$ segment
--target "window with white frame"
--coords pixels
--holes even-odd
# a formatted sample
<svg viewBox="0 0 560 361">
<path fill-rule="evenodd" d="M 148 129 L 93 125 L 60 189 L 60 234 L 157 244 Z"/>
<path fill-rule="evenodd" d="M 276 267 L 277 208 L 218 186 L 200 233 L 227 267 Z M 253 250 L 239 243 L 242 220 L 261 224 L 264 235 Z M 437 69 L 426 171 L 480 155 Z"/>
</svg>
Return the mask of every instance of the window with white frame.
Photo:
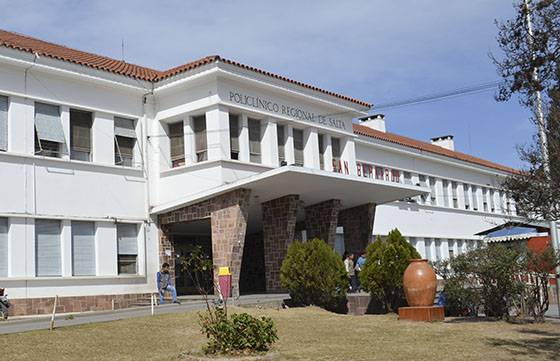
<svg viewBox="0 0 560 361">
<path fill-rule="evenodd" d="M 495 194 L 496 193 L 493 189 L 489 189 L 489 196 L 490 212 L 494 213 L 496 210 L 496 205 L 494 200 Z"/>
<path fill-rule="evenodd" d="M 135 128 L 135 121 L 132 119 L 118 117 L 114 117 L 115 148 L 115 164 L 130 167 L 134 166 L 134 150 L 137 140 Z"/>
<path fill-rule="evenodd" d="M 92 149 L 91 135 L 92 125 L 92 112 L 70 109 L 70 158 L 76 160 L 87 161 L 91 161 Z"/>
<path fill-rule="evenodd" d="M 95 238 L 95 223 L 93 222 L 72 221 L 71 225 L 72 243 L 72 254 L 73 276 L 96 276 Z"/>
<path fill-rule="evenodd" d="M 229 123 L 230 145 L 230 158 L 234 160 L 239 160 L 240 147 L 239 143 L 240 133 L 241 128 L 240 125 L 240 120 L 238 115 L 233 114 L 229 113 Z"/>
<path fill-rule="evenodd" d="M 128 223 L 117 223 L 117 229 L 118 269 L 118 274 L 137 274 L 138 242 L 138 228 L 136 224 Z"/>
<path fill-rule="evenodd" d="M 458 186 L 457 182 L 452 181 L 451 183 L 452 191 L 452 196 L 453 208 L 459 208 L 458 199 Z"/>
<path fill-rule="evenodd" d="M 0 151 L 8 151 L 8 109 L 9 101 L 8 97 L 4 96 L 0 96 Z"/>
<path fill-rule="evenodd" d="M 285 153 L 285 147 L 286 141 L 285 126 L 283 125 L 278 124 L 277 126 L 277 130 L 278 150 L 279 164 L 281 165 L 285 164 L 286 160 Z"/>
<path fill-rule="evenodd" d="M 324 170 L 325 168 L 324 158 L 325 150 L 325 135 L 323 134 L 318 134 L 318 141 L 320 168 Z"/>
<path fill-rule="evenodd" d="M 57 220 L 35 219 L 35 248 L 36 274 L 38 277 L 61 276 L 61 222 Z"/>
<path fill-rule="evenodd" d="M 184 127 L 183 120 L 179 122 L 173 123 L 168 125 L 168 130 L 170 149 L 170 156 L 171 164 L 172 168 L 173 168 L 185 165 L 185 159 L 184 136 Z"/>
<path fill-rule="evenodd" d="M 250 162 L 257 163 L 261 163 L 261 121 L 257 119 L 249 118 L 248 120 L 249 140 L 249 144 Z"/>
<path fill-rule="evenodd" d="M 293 131 L 294 155 L 295 161 L 294 165 L 303 166 L 304 164 L 304 137 L 303 130 L 294 128 Z"/>
<path fill-rule="evenodd" d="M 465 206 L 465 209 L 468 210 L 470 209 L 470 186 L 467 184 L 463 184 L 463 190 Z"/>
<path fill-rule="evenodd" d="M 47 104 L 36 102 L 35 105 L 35 154 L 50 157 L 61 157 L 66 149 L 66 143 L 60 115 L 60 108 L 55 105 Z"/>
<path fill-rule="evenodd" d="M 483 210 L 484 212 L 488 212 L 489 211 L 488 202 L 488 189 L 486 188 L 482 188 L 482 192 Z"/>
<path fill-rule="evenodd" d="M 8 229 L 9 227 L 7 218 L 0 218 L 0 277 L 8 277 Z"/>
<path fill-rule="evenodd" d="M 192 118 L 195 138 L 195 143 L 196 161 L 200 162 L 208 160 L 207 138 L 207 134 L 206 119 L 205 114 L 200 116 L 196 116 Z"/>
</svg>

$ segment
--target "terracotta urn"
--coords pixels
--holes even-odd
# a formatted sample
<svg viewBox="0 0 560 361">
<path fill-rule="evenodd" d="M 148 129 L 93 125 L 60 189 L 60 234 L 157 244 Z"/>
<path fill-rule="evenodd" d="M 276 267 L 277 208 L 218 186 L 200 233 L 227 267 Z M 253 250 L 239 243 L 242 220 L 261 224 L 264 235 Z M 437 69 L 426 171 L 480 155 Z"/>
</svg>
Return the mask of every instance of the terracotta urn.
<svg viewBox="0 0 560 361">
<path fill-rule="evenodd" d="M 403 276 L 403 284 L 406 297 L 409 307 L 428 306 L 432 306 L 434 301 L 436 291 L 437 283 L 436 275 L 426 259 L 411 259 L 409 265 L 406 269 Z"/>
</svg>

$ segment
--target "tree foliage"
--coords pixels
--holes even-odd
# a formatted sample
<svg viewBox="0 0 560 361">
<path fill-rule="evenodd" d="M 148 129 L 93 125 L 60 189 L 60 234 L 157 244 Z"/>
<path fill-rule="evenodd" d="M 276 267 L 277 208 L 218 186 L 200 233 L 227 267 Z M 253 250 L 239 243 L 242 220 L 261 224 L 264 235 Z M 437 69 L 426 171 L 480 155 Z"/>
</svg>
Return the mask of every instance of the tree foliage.
<svg viewBox="0 0 560 361">
<path fill-rule="evenodd" d="M 336 311 L 345 304 L 348 281 L 342 258 L 326 243 L 318 238 L 305 242 L 297 241 L 293 242 L 288 249 L 286 257 L 282 264 L 280 272 L 281 285 L 288 290 L 293 302 L 304 305 L 315 305 L 330 310 Z"/>
<path fill-rule="evenodd" d="M 363 289 L 371 293 L 372 297 L 380 301 L 386 312 L 393 312 L 400 306 L 405 305 L 405 300 L 403 286 L 403 275 L 411 260 L 420 258 L 419 254 L 416 250 L 401 234 L 398 229 L 394 229 L 388 235 L 387 239 L 384 241 L 379 237 L 371 244 L 367 247 L 366 263 L 359 275 L 361 284 Z"/>
</svg>

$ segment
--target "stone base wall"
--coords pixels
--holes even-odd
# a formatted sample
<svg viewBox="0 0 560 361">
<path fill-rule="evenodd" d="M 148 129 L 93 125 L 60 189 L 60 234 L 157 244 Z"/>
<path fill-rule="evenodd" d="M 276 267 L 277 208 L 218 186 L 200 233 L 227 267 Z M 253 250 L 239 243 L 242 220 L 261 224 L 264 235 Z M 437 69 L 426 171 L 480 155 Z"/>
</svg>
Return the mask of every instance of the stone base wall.
<svg viewBox="0 0 560 361">
<path fill-rule="evenodd" d="M 90 311 L 100 311 L 111 310 L 114 300 L 114 309 L 120 309 L 130 307 L 142 300 L 149 299 L 151 294 L 148 293 L 144 294 L 125 294 L 107 295 L 85 296 L 59 297 L 56 313 L 74 313 Z M 51 314 L 53 309 L 54 301 L 54 296 L 47 298 L 16 299 L 10 300 L 11 306 L 9 312 L 10 316 L 30 315 Z"/>
</svg>

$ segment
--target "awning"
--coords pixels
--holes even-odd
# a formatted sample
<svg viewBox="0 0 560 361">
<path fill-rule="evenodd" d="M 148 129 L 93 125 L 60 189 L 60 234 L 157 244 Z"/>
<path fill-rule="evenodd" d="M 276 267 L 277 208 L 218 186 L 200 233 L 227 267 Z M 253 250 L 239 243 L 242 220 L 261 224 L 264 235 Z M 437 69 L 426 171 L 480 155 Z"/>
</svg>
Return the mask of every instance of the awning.
<svg viewBox="0 0 560 361">
<path fill-rule="evenodd" d="M 382 204 L 423 194 L 429 193 L 429 188 L 349 175 L 326 171 L 294 166 L 285 166 L 277 168 L 224 185 L 214 188 L 164 204 L 153 207 L 151 213 L 157 215 L 200 202 L 213 197 L 238 189 L 243 188 L 251 190 L 251 204 L 258 204 L 290 194 L 298 194 L 304 205 L 312 205 L 330 199 L 341 199 L 343 209 L 367 203 Z"/>
</svg>

